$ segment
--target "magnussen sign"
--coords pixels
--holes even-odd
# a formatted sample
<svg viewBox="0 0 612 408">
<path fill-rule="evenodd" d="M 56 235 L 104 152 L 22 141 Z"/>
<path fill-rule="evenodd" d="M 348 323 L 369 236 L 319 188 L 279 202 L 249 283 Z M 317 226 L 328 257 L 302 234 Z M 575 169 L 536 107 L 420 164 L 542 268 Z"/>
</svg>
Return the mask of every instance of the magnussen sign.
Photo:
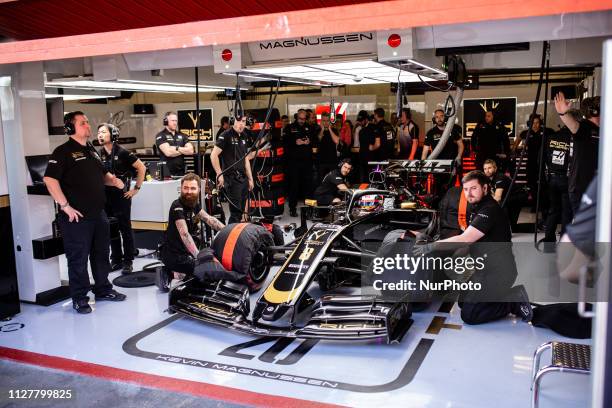
<svg viewBox="0 0 612 408">
<path fill-rule="evenodd" d="M 249 49 L 253 62 L 258 62 L 279 60 L 291 58 L 307 58 L 325 56 L 347 55 L 352 54 L 377 53 L 376 35 L 373 31 L 363 33 L 355 33 L 324 36 L 303 37 L 290 39 L 265 41 L 249 43 Z"/>
</svg>

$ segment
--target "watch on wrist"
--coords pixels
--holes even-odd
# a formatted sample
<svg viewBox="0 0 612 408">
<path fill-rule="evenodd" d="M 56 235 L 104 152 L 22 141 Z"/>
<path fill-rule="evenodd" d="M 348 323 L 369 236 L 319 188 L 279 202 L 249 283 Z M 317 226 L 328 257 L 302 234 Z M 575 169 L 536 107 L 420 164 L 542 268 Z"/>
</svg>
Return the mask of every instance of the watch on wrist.
<svg viewBox="0 0 612 408">
<path fill-rule="evenodd" d="M 179 151 L 179 147 L 178 144 L 176 147 L 176 151 Z"/>
<path fill-rule="evenodd" d="M 141 186 L 135 185 L 134 188 L 136 190 L 140 190 L 141 188 Z"/>
<path fill-rule="evenodd" d="M 67 201 L 64 205 L 63 203 L 63 205 L 58 203 L 61 211 L 62 210 L 63 210 L 70 205 L 69 204 Z"/>
</svg>

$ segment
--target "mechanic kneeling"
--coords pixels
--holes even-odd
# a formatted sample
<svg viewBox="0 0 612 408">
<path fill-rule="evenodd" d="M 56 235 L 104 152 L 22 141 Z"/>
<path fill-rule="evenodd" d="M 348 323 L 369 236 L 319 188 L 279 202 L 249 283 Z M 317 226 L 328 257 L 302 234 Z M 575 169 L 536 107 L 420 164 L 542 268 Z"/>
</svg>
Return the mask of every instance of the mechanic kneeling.
<svg viewBox="0 0 612 408">
<path fill-rule="evenodd" d="M 348 185 L 347 178 L 352 169 L 352 164 L 350 159 L 345 159 L 340 162 L 337 168 L 326 174 L 322 182 L 315 191 L 314 195 L 318 205 L 324 206 L 341 203 L 341 193 L 348 191 Z"/>
<path fill-rule="evenodd" d="M 168 271 L 189 274 L 193 272 L 200 244 L 200 219 L 217 232 L 225 225 L 201 208 L 199 201 L 201 181 L 199 176 L 193 173 L 188 173 L 181 180 L 181 190 L 180 197 L 172 203 L 169 212 L 168 225 L 161 251 L 161 259 Z"/>
<path fill-rule="evenodd" d="M 508 217 L 496 200 L 490 194 L 489 179 L 483 172 L 475 170 L 470 172 L 463 177 L 463 191 L 470 206 L 469 225 L 461 234 L 429 244 L 415 246 L 413 252 L 415 256 L 422 255 L 444 248 L 444 243 L 462 243 L 469 244 L 470 254 L 474 259 L 481 258 L 484 262 L 484 268 L 475 271 L 469 281 L 482 284 L 483 292 L 464 292 L 460 294 L 459 299 L 462 320 L 468 324 L 479 324 L 500 319 L 511 313 L 527 321 L 531 320 L 533 313 L 525 290 L 522 285 L 512 287 L 517 276 L 517 271 L 511 244 L 511 231 Z"/>
</svg>

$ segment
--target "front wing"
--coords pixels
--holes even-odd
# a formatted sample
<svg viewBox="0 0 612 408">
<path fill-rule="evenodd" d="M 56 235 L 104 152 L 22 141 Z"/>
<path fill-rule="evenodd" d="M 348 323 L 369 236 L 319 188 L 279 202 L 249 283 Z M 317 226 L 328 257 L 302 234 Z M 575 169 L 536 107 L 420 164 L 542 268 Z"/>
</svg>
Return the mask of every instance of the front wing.
<svg viewBox="0 0 612 408">
<path fill-rule="evenodd" d="M 299 338 L 313 338 L 335 340 L 357 340 L 384 339 L 389 343 L 399 343 L 412 324 L 410 306 L 406 303 L 397 303 L 381 302 L 369 296 L 353 295 L 323 295 L 313 306 L 308 321 L 302 327 L 273 327 L 254 322 L 250 318 L 249 295 L 248 286 L 237 283 L 225 281 L 203 284 L 196 279 L 191 279 L 180 284 L 172 289 L 169 296 L 169 310 L 199 320 L 250 334 L 262 336 Z"/>
</svg>

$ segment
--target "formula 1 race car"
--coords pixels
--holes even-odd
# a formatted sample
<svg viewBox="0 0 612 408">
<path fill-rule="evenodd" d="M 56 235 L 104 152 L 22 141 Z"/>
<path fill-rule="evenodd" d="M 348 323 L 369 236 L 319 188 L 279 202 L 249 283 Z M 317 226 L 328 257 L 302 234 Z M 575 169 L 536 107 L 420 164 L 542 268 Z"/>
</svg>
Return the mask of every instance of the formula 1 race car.
<svg viewBox="0 0 612 408">
<path fill-rule="evenodd" d="M 353 294 L 359 287 L 367 262 L 377 255 L 371 244 L 380 244 L 391 231 L 421 229 L 433 223 L 436 211 L 425 210 L 386 209 L 380 205 L 372 212 L 372 201 L 368 199 L 361 201 L 361 196 L 393 198 L 393 194 L 385 190 L 358 190 L 353 193 L 344 218 L 334 223 L 313 225 L 306 233 L 289 245 L 267 247 L 268 270 L 274 255 L 286 254 L 283 264 L 264 288 L 257 301 L 251 302 L 248 282 L 221 280 L 205 281 L 193 277 L 178 284 L 169 292 L 169 311 L 255 335 L 268 336 L 354 340 L 382 338 L 391 343 L 399 342 L 412 324 L 410 303 L 383 301 L 372 295 Z M 369 204 L 369 212 L 356 212 L 354 207 L 361 202 Z M 261 267 L 254 275 L 262 281 Z M 232 228 L 243 224 L 233 224 L 225 228 Z"/>
<path fill-rule="evenodd" d="M 213 247 L 221 241 L 223 245 L 214 250 L 228 270 L 237 268 L 228 261 L 234 258 L 244 259 L 243 253 L 248 253 L 242 273 L 245 279 L 199 279 L 194 277 L 180 283 L 169 292 L 169 310 L 207 322 L 249 333 L 264 336 L 357 340 L 383 338 L 389 343 L 399 342 L 412 324 L 410 299 L 396 300 L 365 293 L 358 288 L 368 282 L 368 268 L 374 258 L 381 254 L 381 247 L 401 235 L 404 240 L 414 243 L 415 237 L 412 231 L 426 229 L 428 235 L 440 228 L 437 211 L 415 202 L 419 198 L 407 187 L 411 174 L 450 174 L 453 170 L 450 161 L 433 161 L 396 161 L 389 164 L 379 187 L 353 191 L 344 204 L 333 208 L 333 215 L 328 222 L 315 223 L 309 230 L 303 217 L 298 239 L 286 245 L 265 245 L 265 237 L 261 235 L 245 241 L 255 246 L 240 245 L 240 241 L 222 238 L 233 233 L 222 230 L 213 243 Z M 280 256 L 282 264 L 257 299 L 251 298 L 251 292 L 257 291 L 267 278 L 270 266 Z M 242 224 L 233 224 L 225 228 L 237 230 Z"/>
</svg>

